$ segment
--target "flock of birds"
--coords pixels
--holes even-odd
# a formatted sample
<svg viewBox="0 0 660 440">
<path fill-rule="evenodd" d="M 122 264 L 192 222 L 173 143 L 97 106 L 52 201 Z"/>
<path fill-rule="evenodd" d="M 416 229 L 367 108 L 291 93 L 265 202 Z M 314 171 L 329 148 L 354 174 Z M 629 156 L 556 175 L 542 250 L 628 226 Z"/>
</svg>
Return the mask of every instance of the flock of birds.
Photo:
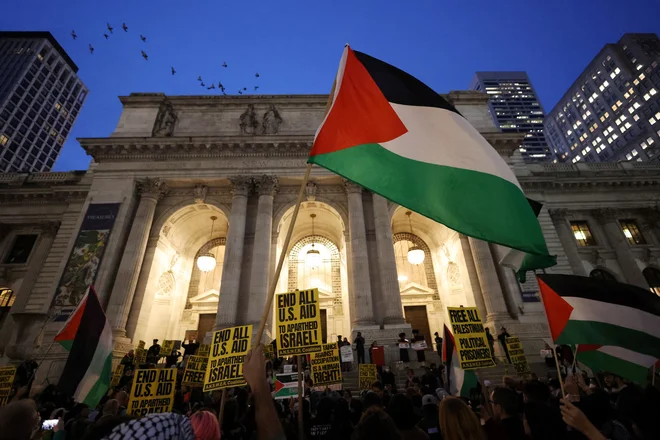
<svg viewBox="0 0 660 440">
<path fill-rule="evenodd" d="M 207 90 L 215 90 L 216 88 L 215 83 L 210 83 L 210 86 L 206 86 L 201 76 L 198 76 L 197 80 L 201 87 L 206 87 Z M 113 33 L 114 29 L 109 23 L 106 23 L 107 31 L 110 33 L 103 33 L 104 38 L 108 40 Z M 222 82 L 218 82 L 217 90 L 221 91 L 223 95 L 226 95 L 226 89 Z M 148 62 L 148 54 L 143 50 L 141 50 L 141 56 Z M 95 50 L 91 42 L 89 45 L 89 51 L 92 56 Z M 78 37 L 74 29 L 71 33 L 73 40 L 77 40 Z M 128 32 L 128 27 L 126 23 L 122 23 L 122 28 L 124 32 Z M 141 34 L 139 36 L 142 42 L 146 44 L 147 38 Z M 238 90 L 238 94 L 242 94 L 247 91 L 247 87 Z M 176 73 L 175 67 L 171 66 L 171 75 L 175 75 Z M 228 68 L 227 62 L 222 62 L 222 68 Z M 254 89 L 255 93 L 260 87 L 255 84 Z M 255 72 L 255 78 L 259 78 L 260 74 Z"/>
</svg>

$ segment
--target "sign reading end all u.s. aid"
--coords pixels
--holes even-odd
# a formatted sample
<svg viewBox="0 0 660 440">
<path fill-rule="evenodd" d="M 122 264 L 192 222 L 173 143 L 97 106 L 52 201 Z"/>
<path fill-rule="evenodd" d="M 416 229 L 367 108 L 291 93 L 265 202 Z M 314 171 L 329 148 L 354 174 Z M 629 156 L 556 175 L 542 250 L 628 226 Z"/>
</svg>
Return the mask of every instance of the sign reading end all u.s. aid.
<svg viewBox="0 0 660 440">
<path fill-rule="evenodd" d="M 321 329 L 319 296 L 318 289 L 308 289 L 278 294 L 275 299 L 275 310 L 277 333 L 276 341 L 278 356 L 286 356 L 314 353 L 322 351 L 322 333 Z"/>
<path fill-rule="evenodd" d="M 207 392 L 235 386 L 242 386 L 246 384 L 243 374 L 243 367 L 246 356 L 250 348 L 252 333 L 252 325 L 246 325 L 219 330 L 214 332 L 210 352 L 208 363 L 204 377 L 203 391 Z"/>
</svg>

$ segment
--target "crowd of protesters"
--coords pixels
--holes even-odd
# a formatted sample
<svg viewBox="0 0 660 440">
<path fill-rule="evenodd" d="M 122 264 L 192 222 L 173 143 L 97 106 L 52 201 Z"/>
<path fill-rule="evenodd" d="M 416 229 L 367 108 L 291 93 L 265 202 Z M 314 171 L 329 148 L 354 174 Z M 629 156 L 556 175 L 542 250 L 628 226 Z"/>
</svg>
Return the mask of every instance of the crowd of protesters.
<svg viewBox="0 0 660 440">
<path fill-rule="evenodd" d="M 421 375 L 407 368 L 405 385 L 399 388 L 394 372 L 387 366 L 379 368 L 379 379 L 370 389 L 355 393 L 314 388 L 307 381 L 302 413 L 302 436 L 306 439 L 506 440 L 554 440 L 569 439 L 660 440 L 660 390 L 651 386 L 642 388 L 611 374 L 602 374 L 589 380 L 580 372 L 564 376 L 564 397 L 557 378 L 542 381 L 534 376 L 525 382 L 506 376 L 498 386 L 487 382 L 472 389 L 469 398 L 449 396 L 444 388 L 447 378 L 443 365 L 430 364 Z M 228 390 L 221 425 L 217 416 L 221 406 L 222 392 L 202 393 L 200 388 L 178 386 L 172 412 L 137 418 L 127 415 L 131 375 L 130 367 L 118 387 L 112 388 L 94 409 L 74 402 L 51 385 L 45 387 L 26 381 L 6 405 L 0 408 L 0 440 L 24 440 L 41 438 L 59 440 L 132 439 L 189 439 L 206 440 L 299 439 L 298 399 L 272 400 L 273 372 L 286 364 L 296 365 L 295 359 L 266 361 L 261 346 L 247 356 L 243 372 L 249 386 Z M 176 361 L 174 353 L 167 362 Z M 52 430 L 45 422 L 52 420 Z M 192 353 L 196 347 L 186 347 Z"/>
</svg>

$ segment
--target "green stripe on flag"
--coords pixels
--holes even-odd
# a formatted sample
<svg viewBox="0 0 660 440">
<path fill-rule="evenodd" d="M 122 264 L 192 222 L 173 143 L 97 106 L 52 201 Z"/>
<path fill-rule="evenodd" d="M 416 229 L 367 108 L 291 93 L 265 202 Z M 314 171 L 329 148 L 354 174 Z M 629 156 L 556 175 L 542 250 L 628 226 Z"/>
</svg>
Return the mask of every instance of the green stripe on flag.
<svg viewBox="0 0 660 440">
<path fill-rule="evenodd" d="M 94 408 L 100 401 L 103 396 L 107 393 L 111 383 L 112 365 L 112 352 L 105 361 L 99 378 L 82 402 L 86 404 L 91 408 Z"/>
</svg>

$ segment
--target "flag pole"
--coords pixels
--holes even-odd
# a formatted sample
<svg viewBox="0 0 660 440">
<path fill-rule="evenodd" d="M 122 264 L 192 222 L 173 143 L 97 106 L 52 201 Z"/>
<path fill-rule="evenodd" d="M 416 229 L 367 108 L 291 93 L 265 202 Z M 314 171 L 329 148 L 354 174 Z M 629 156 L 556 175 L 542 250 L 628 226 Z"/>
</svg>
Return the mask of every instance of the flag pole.
<svg viewBox="0 0 660 440">
<path fill-rule="evenodd" d="M 548 328 L 550 332 L 550 336 L 554 346 L 550 348 L 553 353 L 554 357 L 559 381 L 562 394 L 562 398 L 566 395 L 564 386 L 564 382 L 562 378 L 560 366 L 557 355 L 556 351 L 556 347 L 554 339 L 552 336 L 550 324 L 547 314 L 547 310 L 544 303 L 543 296 L 540 290 L 540 285 L 539 288 L 539 294 L 538 296 L 543 306 L 546 313 L 546 319 L 548 323 Z M 534 272 L 537 277 L 537 285 L 538 283 L 538 276 L 535 270 Z M 545 269 L 543 269 L 543 273 L 546 274 Z"/>
<path fill-rule="evenodd" d="M 303 407 L 304 398 L 303 383 L 302 360 L 302 355 L 298 354 L 297 357 L 298 383 L 298 439 L 304 439 L 304 435 L 303 414 L 304 414 Z"/>
<path fill-rule="evenodd" d="M 227 390 L 226 388 L 222 390 L 221 398 L 220 407 L 218 415 L 218 421 L 221 432 L 222 432 L 222 425 L 224 416 L 224 412 L 226 404 L 226 396 Z"/>
<path fill-rule="evenodd" d="M 253 339 L 253 349 L 255 349 L 261 342 L 267 319 L 271 309 L 275 292 L 277 285 L 290 243 L 293 231 L 300 209 L 306 186 L 308 182 L 313 165 L 308 162 L 306 168 L 295 205 L 294 210 L 289 227 L 282 246 L 282 251 L 271 280 L 267 294 L 266 300 L 258 329 Z M 325 109 L 324 119 L 330 110 L 336 85 L 335 81 L 330 92 Z"/>
</svg>

